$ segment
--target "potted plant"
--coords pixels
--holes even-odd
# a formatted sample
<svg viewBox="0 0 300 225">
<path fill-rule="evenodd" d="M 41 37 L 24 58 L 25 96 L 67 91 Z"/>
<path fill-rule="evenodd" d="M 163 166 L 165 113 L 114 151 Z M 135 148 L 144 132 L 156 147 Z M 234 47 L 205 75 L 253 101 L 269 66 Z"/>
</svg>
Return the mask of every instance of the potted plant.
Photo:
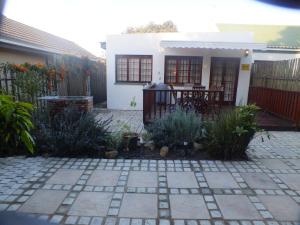
<svg viewBox="0 0 300 225">
<path fill-rule="evenodd" d="M 152 137 L 151 134 L 148 132 L 144 132 L 141 134 L 141 138 L 140 143 L 145 147 L 151 150 L 152 152 L 155 148 L 155 145 L 153 141 L 152 139 L 151 141 Z"/>
<path fill-rule="evenodd" d="M 121 132 L 112 132 L 114 133 L 110 133 L 106 139 L 106 147 L 105 156 L 108 158 L 116 158 L 118 154 L 118 149 L 119 151 L 122 141 L 122 136 Z"/>
<path fill-rule="evenodd" d="M 204 147 L 203 142 L 204 144 L 205 138 L 205 131 L 204 129 L 200 129 L 195 136 L 193 143 L 193 146 L 194 150 L 202 150 Z"/>
<path fill-rule="evenodd" d="M 134 132 L 131 131 L 130 127 L 126 124 L 124 124 L 122 128 L 122 133 L 123 141 L 124 151 L 129 151 L 130 149 L 135 150 L 137 148 L 138 142 L 138 133 Z"/>
</svg>

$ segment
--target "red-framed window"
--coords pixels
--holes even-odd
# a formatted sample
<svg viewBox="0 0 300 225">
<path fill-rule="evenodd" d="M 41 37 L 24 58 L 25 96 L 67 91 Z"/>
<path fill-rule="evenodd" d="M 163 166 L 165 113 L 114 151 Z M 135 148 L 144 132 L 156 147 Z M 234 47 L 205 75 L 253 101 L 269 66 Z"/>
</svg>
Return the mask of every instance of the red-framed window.
<svg viewBox="0 0 300 225">
<path fill-rule="evenodd" d="M 180 85 L 188 83 L 195 84 L 201 84 L 202 74 L 202 63 L 203 59 L 202 57 L 194 56 L 165 56 L 165 83 L 174 84 L 180 84 Z"/>
<path fill-rule="evenodd" d="M 150 55 L 116 55 L 116 82 L 131 82 L 142 83 L 151 82 L 152 80 L 152 56 Z"/>
</svg>

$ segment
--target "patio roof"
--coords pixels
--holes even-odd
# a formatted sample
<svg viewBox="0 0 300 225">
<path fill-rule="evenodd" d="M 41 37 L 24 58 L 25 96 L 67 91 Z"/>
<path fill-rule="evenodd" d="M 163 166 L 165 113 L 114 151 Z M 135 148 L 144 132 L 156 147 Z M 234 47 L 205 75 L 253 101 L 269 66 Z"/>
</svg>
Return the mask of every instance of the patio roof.
<svg viewBox="0 0 300 225">
<path fill-rule="evenodd" d="M 160 42 L 160 46 L 164 48 L 189 48 L 210 49 L 224 49 L 239 50 L 254 49 L 259 50 L 257 49 L 262 50 L 267 48 L 267 44 L 263 43 L 256 43 L 236 42 L 212 42 L 192 41 L 178 41 L 168 40 L 164 40 Z"/>
</svg>

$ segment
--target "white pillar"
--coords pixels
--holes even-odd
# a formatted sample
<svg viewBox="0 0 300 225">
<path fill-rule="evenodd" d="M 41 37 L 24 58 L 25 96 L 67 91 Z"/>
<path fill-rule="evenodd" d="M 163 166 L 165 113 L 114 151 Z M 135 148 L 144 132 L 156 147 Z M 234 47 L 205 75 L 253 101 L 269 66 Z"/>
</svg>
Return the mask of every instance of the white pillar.
<svg viewBox="0 0 300 225">
<path fill-rule="evenodd" d="M 202 79 L 201 84 L 207 88 L 205 89 L 209 89 L 210 73 L 211 61 L 211 57 L 209 56 L 203 56 L 203 60 L 202 73 Z"/>
<path fill-rule="evenodd" d="M 250 77 L 252 58 L 252 52 L 246 57 L 241 57 L 240 67 L 239 72 L 238 82 L 236 98 L 236 105 L 246 105 L 248 100 L 248 96 L 250 81 Z M 249 65 L 249 69 L 247 70 L 246 65 Z M 242 64 L 245 64 L 244 68 L 243 68 Z"/>
</svg>

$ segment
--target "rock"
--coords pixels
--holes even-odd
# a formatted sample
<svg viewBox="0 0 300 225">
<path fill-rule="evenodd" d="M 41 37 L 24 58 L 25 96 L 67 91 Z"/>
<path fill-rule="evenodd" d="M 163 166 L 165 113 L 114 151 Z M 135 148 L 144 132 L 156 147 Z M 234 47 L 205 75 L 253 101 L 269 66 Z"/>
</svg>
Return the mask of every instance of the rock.
<svg viewBox="0 0 300 225">
<path fill-rule="evenodd" d="M 156 150 L 155 149 L 155 143 L 154 145 L 153 141 L 148 141 L 150 142 L 146 142 L 144 145 L 145 147 L 152 151 Z"/>
<path fill-rule="evenodd" d="M 169 148 L 167 146 L 163 146 L 160 150 L 160 156 L 162 157 L 166 157 L 167 153 L 168 155 Z"/>
<path fill-rule="evenodd" d="M 194 150 L 202 150 L 203 148 L 203 144 L 201 143 L 193 142 L 193 146 Z"/>
<path fill-rule="evenodd" d="M 107 151 L 105 152 L 105 156 L 110 159 L 113 159 L 117 157 L 118 153 L 118 151 L 114 150 L 110 150 L 112 151 Z"/>
</svg>

